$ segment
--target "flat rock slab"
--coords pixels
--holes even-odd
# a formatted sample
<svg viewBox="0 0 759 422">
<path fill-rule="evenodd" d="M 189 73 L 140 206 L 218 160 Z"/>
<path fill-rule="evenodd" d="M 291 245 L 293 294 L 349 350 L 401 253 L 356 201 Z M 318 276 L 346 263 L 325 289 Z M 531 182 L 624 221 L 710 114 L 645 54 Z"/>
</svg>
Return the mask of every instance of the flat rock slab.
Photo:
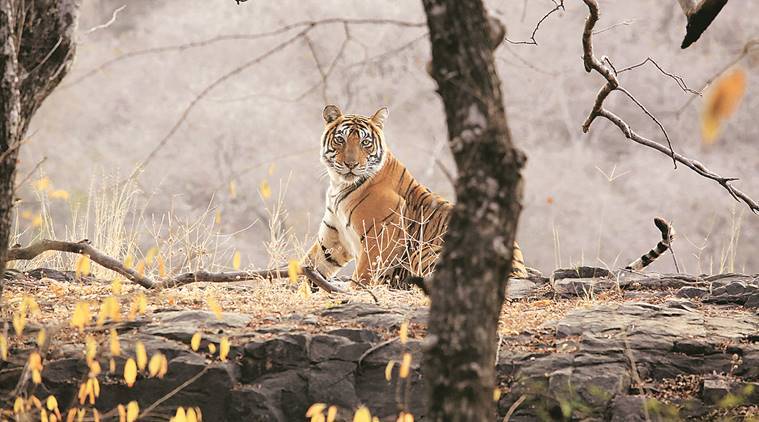
<svg viewBox="0 0 759 422">
<path fill-rule="evenodd" d="M 559 279 L 569 292 L 587 291 L 606 283 L 629 292 L 668 291 L 670 296 L 656 304 L 631 302 L 595 305 L 575 309 L 536 330 L 502 338 L 497 370 L 502 393 L 498 403 L 499 420 L 511 411 L 511 420 L 561 419 L 614 420 L 651 420 L 671 418 L 700 418 L 707 421 L 718 411 L 737 406 L 759 405 L 759 315 L 752 306 L 757 277 L 735 275 L 713 279 L 681 276 L 630 277 L 622 281 L 578 276 L 597 273 L 584 268 L 577 276 Z M 211 312 L 176 310 L 157 312 L 148 318 L 116 326 L 121 341 L 122 355 L 115 358 L 116 373 L 102 375 L 98 409 L 105 411 L 135 399 L 143 410 L 182 384 L 188 384 L 157 407 L 154 415 L 168 415 L 178 406 L 199 406 L 208 421 L 280 421 L 303 420 L 308 407 L 317 401 L 339 406 L 338 420 L 351 420 L 353 408 L 365 403 L 380 419 L 394 421 L 401 405 L 422 420 L 425 410 L 425 393 L 420 370 L 427 309 L 359 304 L 338 305 L 312 314 L 273 319 L 267 326 L 246 315 L 225 312 L 220 320 Z M 39 397 L 55 394 L 62 406 L 70 404 L 87 372 L 81 343 L 55 345 L 44 362 L 43 383 L 35 394 Z M 126 386 L 121 376 L 126 358 L 135 356 L 135 341 L 143 342 L 150 356 L 157 351 L 167 355 L 170 369 L 162 381 L 142 374 L 132 389 Z M 6 408 L 12 405 L 10 394 L 20 377 L 29 350 L 11 350 L 11 360 L 0 364 L 0 393 Z M 544 297 L 549 280 L 523 280 L 512 283 L 511 296 Z M 208 351 L 209 343 L 218 344 L 225 335 L 233 344 L 226 363 Z M 398 363 L 406 351 L 413 356 L 409 378 L 398 378 Z M 407 319 L 411 322 L 411 339 L 404 345 L 397 338 L 399 326 Z M 197 353 L 189 346 L 193 333 L 203 331 L 203 340 Z M 100 364 L 107 369 L 109 357 L 106 350 Z"/>
</svg>

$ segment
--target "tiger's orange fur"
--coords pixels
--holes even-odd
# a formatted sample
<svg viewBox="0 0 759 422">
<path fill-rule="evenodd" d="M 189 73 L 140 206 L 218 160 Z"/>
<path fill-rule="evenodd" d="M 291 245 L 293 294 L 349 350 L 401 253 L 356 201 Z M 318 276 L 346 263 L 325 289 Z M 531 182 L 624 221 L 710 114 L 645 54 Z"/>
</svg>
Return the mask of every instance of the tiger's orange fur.
<svg viewBox="0 0 759 422">
<path fill-rule="evenodd" d="M 331 278 L 351 260 L 356 259 L 356 267 L 352 280 L 359 284 L 385 281 L 397 286 L 409 276 L 425 276 L 433 270 L 436 258 L 443 245 L 443 235 L 447 228 L 453 205 L 418 182 L 402 164 L 390 152 L 384 139 L 383 126 L 388 113 L 386 108 L 379 109 L 373 116 L 345 115 L 335 106 L 329 105 L 324 110 L 325 129 L 321 139 L 321 161 L 326 167 L 331 182 L 326 194 L 326 209 L 319 229 L 318 238 L 302 261 L 302 265 L 311 265 L 326 277 Z M 515 241 L 514 248 L 512 277 L 526 277 L 527 273 L 520 248 Z"/>
</svg>

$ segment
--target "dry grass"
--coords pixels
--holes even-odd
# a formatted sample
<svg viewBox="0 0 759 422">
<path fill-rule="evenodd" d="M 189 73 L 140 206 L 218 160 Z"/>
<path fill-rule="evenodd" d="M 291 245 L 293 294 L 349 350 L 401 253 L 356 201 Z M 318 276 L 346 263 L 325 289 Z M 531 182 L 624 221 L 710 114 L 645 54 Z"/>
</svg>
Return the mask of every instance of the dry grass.
<svg viewBox="0 0 759 422">
<path fill-rule="evenodd" d="M 268 207 L 268 222 L 257 221 L 232 233 L 223 233 L 220 228 L 220 211 L 211 203 L 194 218 L 181 218 L 172 208 L 163 216 L 144 216 L 145 203 L 138 201 L 139 190 L 134 184 L 115 184 L 116 177 L 101 177 L 99 183 L 91 183 L 87 196 L 68 198 L 70 222 L 64 226 L 65 240 L 90 239 L 97 248 L 121 260 L 134 260 L 133 265 L 142 265 L 147 275 L 158 278 L 196 270 L 223 271 L 233 269 L 234 242 L 237 236 L 253 227 L 268 230 L 269 236 L 266 246 L 270 258 L 268 268 L 285 266 L 289 260 L 302 257 L 310 244 L 309 238 L 298 238 L 288 224 L 288 215 L 284 205 L 287 182 L 281 183 L 276 197 L 271 198 L 262 191 L 261 198 Z M 148 302 L 148 313 L 161 309 L 208 309 L 208 297 L 214 297 L 225 311 L 251 315 L 262 324 L 293 314 L 312 314 L 345 302 L 374 303 L 384 307 L 404 306 L 410 308 L 428 307 L 430 301 L 418 290 L 396 290 L 383 286 L 372 286 L 370 292 L 358 290 L 348 295 L 330 295 L 323 292 L 308 294 L 304 279 L 295 284 L 288 280 L 265 280 L 224 284 L 196 283 L 173 289 L 147 291 L 122 279 L 123 288 L 118 297 L 124 311 L 135 296 L 143 292 Z M 43 311 L 33 323 L 66 328 L 77 302 L 88 302 L 94 314 L 104 299 L 112 295 L 111 282 L 117 275 L 107 270 L 93 266 L 93 277 L 73 282 L 61 282 L 50 279 L 34 280 L 22 278 L 8 282 L 0 302 L 0 317 L 8 321 L 25 295 L 34 296 Z M 536 329 L 550 321 L 558 320 L 572 309 L 589 307 L 599 303 L 621 302 L 625 300 L 619 292 L 612 291 L 569 300 L 530 300 L 510 301 L 504 307 L 501 315 L 499 333 L 506 336 Z M 57 238 L 55 218 L 62 213 L 61 194 L 44 175 L 30 182 L 38 201 L 36 213 L 30 213 L 24 205 L 16 217 L 16 241 L 27 243 L 40 238 Z M 17 270 L 44 267 L 73 271 L 78 256 L 56 252 L 44 254 L 32 261 L 12 263 Z M 735 218 L 731 237 L 724 249 L 720 267 L 732 270 L 740 225 L 740 216 Z M 555 240 L 557 259 L 561 258 L 557 231 Z M 414 262 L 404 262 L 414 268 Z M 253 264 L 243 268 L 255 269 Z"/>
</svg>

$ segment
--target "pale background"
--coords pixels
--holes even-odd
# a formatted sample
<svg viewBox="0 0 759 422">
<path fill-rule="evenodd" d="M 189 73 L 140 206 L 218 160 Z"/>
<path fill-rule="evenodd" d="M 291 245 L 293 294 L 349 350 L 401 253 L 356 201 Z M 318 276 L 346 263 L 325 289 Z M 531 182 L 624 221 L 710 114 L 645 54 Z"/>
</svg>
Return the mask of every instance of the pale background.
<svg viewBox="0 0 759 422">
<path fill-rule="evenodd" d="M 321 214 L 325 183 L 318 158 L 318 141 L 322 130 L 321 111 L 326 102 L 336 103 L 347 112 L 369 114 L 385 104 L 391 109 L 385 132 L 391 149 L 424 184 L 450 198 L 452 187 L 435 160 L 448 169 L 454 168 L 446 143 L 443 107 L 425 67 L 430 58 L 426 27 L 401 28 L 390 25 L 351 25 L 349 42 L 324 88 L 308 90 L 321 79 L 308 46 L 302 39 L 218 85 L 193 108 L 186 120 L 139 177 L 144 220 L 149 226 L 167 215 L 191 221 L 210 209 L 222 211 L 221 227 L 231 248 L 242 250 L 243 266 L 265 266 L 270 262 L 264 243 L 271 237 L 267 223 L 261 220 L 281 193 L 287 213 L 285 224 L 301 239 L 310 237 Z M 622 266 L 655 244 L 658 234 L 651 221 L 655 215 L 670 218 L 680 235 L 675 247 L 682 268 L 693 273 L 720 271 L 720 257 L 733 255 L 735 271 L 759 272 L 759 219 L 733 200 L 722 188 L 681 166 L 675 171 L 668 157 L 627 141 L 616 128 L 598 119 L 587 136 L 579 129 L 603 80 L 585 72 L 582 65 L 580 37 L 586 10 L 580 1 L 567 0 L 567 10 L 548 17 L 536 35 L 539 46 L 503 44 L 496 52 L 514 142 L 527 152 L 526 189 L 518 236 L 529 265 L 548 272 L 558 265 L 578 264 Z M 82 75 L 123 53 L 208 39 L 220 35 L 261 33 L 301 20 L 332 18 L 383 18 L 424 23 L 421 1 L 249 1 L 238 6 L 231 0 L 85 0 L 80 23 L 81 42 L 72 71 L 37 113 L 30 130 L 31 138 L 22 148 L 20 175 L 25 175 L 45 156 L 41 169 L 57 187 L 71 192 L 71 203 L 87 197 L 94 177 L 126 178 L 173 126 L 192 99 L 222 75 L 290 37 L 296 32 L 254 40 L 229 40 L 205 46 L 125 59 L 77 82 Z M 759 2 L 731 2 L 701 39 L 685 52 L 679 49 L 686 22 L 674 0 L 603 1 L 599 29 L 620 24 L 595 36 L 596 54 L 609 56 L 619 68 L 650 57 L 697 89 L 738 54 L 746 41 L 759 36 Z M 736 186 L 759 198 L 759 161 L 756 118 L 759 95 L 759 54 L 740 62 L 748 73 L 748 89 L 741 107 L 725 127 L 720 140 L 710 148 L 702 146 L 698 120 L 703 99 L 697 98 L 677 115 L 690 96 L 650 65 L 622 75 L 622 83 L 657 115 L 668 130 L 677 151 L 698 159 L 722 175 L 741 177 Z M 550 0 L 490 1 L 494 13 L 505 23 L 511 40 L 528 40 L 536 21 L 554 6 Z M 316 28 L 308 35 L 319 59 L 327 68 L 339 50 L 345 34 L 341 23 Z M 643 134 L 661 141 L 657 127 L 626 99 L 614 94 L 607 104 Z M 38 206 L 30 187 L 20 189 L 21 209 L 34 211 Z M 68 205 L 52 202 L 56 226 L 70 222 Z M 115 8 L 127 4 L 111 26 L 86 34 L 86 30 L 109 20 Z M 263 201 L 258 190 L 263 180 L 270 184 L 274 195 Z M 654 266 L 659 271 L 673 270 L 669 256 Z M 236 196 L 229 191 L 231 180 L 236 184 Z M 730 253 L 731 238 L 740 237 Z M 394 51 L 415 39 L 410 48 Z"/>
</svg>

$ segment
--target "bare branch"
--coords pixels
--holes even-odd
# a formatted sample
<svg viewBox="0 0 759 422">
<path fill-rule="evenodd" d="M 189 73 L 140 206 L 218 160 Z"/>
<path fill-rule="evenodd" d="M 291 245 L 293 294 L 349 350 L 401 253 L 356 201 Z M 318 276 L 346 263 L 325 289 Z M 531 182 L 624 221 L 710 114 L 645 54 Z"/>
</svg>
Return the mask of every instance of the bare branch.
<svg viewBox="0 0 759 422">
<path fill-rule="evenodd" d="M 215 88 L 234 76 L 235 76 L 254 65 L 262 61 L 300 39 L 314 27 L 310 26 L 284 41 L 278 44 L 264 53 L 251 60 L 246 62 L 218 78 L 210 84 L 205 87 L 189 104 L 169 131 L 137 167 L 130 177 L 133 177 L 147 165 L 174 135 L 193 109 L 195 105 Z"/>
<path fill-rule="evenodd" d="M 83 35 L 88 35 L 96 31 L 101 30 L 107 28 L 113 24 L 116 20 L 119 13 L 124 10 L 128 6 L 125 4 L 114 10 L 110 19 L 106 22 L 102 24 L 93 27 L 84 32 Z"/>
<path fill-rule="evenodd" d="M 13 247 L 7 251 L 7 260 L 30 260 L 47 251 L 55 251 L 73 253 L 89 256 L 92 261 L 106 268 L 122 275 L 128 279 L 148 289 L 171 288 L 197 282 L 221 283 L 281 278 L 285 278 L 289 276 L 287 269 L 270 269 L 254 271 L 242 271 L 214 273 L 203 271 L 185 273 L 156 282 L 132 269 L 125 266 L 116 259 L 102 253 L 96 249 L 86 239 L 79 242 L 71 242 L 51 240 L 41 240 L 27 247 Z M 330 293 L 346 293 L 346 291 L 332 284 L 311 267 L 304 267 L 300 269 L 307 278 L 319 287 Z"/>
<path fill-rule="evenodd" d="M 677 75 L 670 73 L 666 71 L 651 57 L 647 57 L 645 60 L 635 65 L 629 66 L 620 70 L 615 73 L 619 74 L 631 70 L 635 69 L 644 65 L 649 62 L 653 64 L 661 73 L 669 77 L 674 80 L 677 84 L 683 91 L 688 92 L 695 95 L 701 96 L 703 92 L 694 90 L 688 87 L 683 78 Z"/>
<path fill-rule="evenodd" d="M 552 0 L 555 6 L 555 7 L 545 14 L 536 24 L 528 41 L 515 41 L 511 40 L 507 37 L 504 39 L 509 43 L 513 44 L 517 44 L 538 45 L 538 44 L 535 38 L 536 34 L 539 29 L 541 24 L 551 15 L 556 12 L 560 10 L 565 10 L 564 5 L 564 0 L 560 0 L 558 1 Z"/>
<path fill-rule="evenodd" d="M 420 22 L 401 21 L 389 19 L 359 19 L 327 18 L 320 20 L 311 20 L 295 22 L 270 31 L 250 34 L 229 34 L 217 36 L 203 40 L 174 45 L 137 50 L 114 57 L 59 88 L 64 89 L 71 87 L 115 64 L 128 59 L 149 55 L 182 51 L 206 46 L 225 41 L 256 40 L 280 35 L 296 29 L 311 28 L 317 26 L 335 24 L 360 25 L 394 25 L 400 27 L 424 27 L 426 23 Z"/>
<path fill-rule="evenodd" d="M 759 213 L 759 203 L 735 187 L 730 183 L 739 179 L 732 177 L 724 177 L 710 170 L 700 163 L 673 151 L 672 148 L 637 134 L 623 119 L 603 107 L 604 101 L 612 91 L 618 90 L 626 95 L 642 109 L 649 117 L 654 118 L 630 93 L 620 86 L 617 75 L 612 66 L 607 66 L 594 55 L 592 41 L 593 28 L 598 20 L 599 14 L 597 0 L 583 0 L 589 9 L 589 13 L 582 36 L 583 48 L 583 62 L 587 72 L 595 71 L 604 77 L 606 81 L 598 93 L 592 109 L 582 126 L 583 132 L 587 133 L 593 121 L 598 117 L 604 117 L 619 128 L 627 138 L 635 142 L 661 152 L 669 156 L 676 162 L 681 163 L 703 177 L 713 180 L 722 186 L 735 200 L 744 202 L 754 214 Z M 658 120 L 654 119 L 657 124 L 663 129 Z"/>
<path fill-rule="evenodd" d="M 593 35 L 596 35 L 601 33 L 606 32 L 620 26 L 627 26 L 631 25 L 635 22 L 634 18 L 633 20 L 624 20 L 604 28 L 597 30 L 593 30 Z"/>
<path fill-rule="evenodd" d="M 43 240 L 36 242 L 29 246 L 24 248 L 20 247 L 13 247 L 7 251 L 7 261 L 20 260 L 30 260 L 47 251 L 55 251 L 75 253 L 89 256 L 91 260 L 106 268 L 122 275 L 131 281 L 137 283 L 146 288 L 151 288 L 155 287 L 155 283 L 151 280 L 131 269 L 127 268 L 119 261 L 98 251 L 90 245 L 89 241 L 85 239 L 79 242 L 70 242 L 51 240 Z"/>
</svg>

